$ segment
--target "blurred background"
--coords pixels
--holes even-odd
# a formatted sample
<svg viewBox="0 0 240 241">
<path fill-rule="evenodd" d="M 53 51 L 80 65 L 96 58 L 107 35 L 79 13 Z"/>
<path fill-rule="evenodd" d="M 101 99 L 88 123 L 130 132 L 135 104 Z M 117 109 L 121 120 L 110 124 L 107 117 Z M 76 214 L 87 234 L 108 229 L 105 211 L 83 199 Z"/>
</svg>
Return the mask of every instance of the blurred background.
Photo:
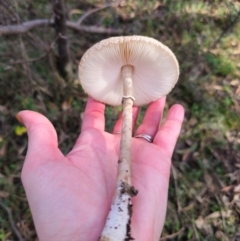
<svg viewBox="0 0 240 241">
<path fill-rule="evenodd" d="M 58 133 L 60 149 L 66 154 L 71 149 L 80 131 L 82 114 L 84 110 L 87 97 L 80 86 L 77 76 L 77 67 L 83 53 L 95 43 L 110 36 L 129 35 L 143 35 L 155 38 L 171 48 L 178 58 L 181 73 L 177 85 L 167 98 L 166 112 L 173 103 L 180 103 L 185 107 L 186 113 L 184 124 L 175 152 L 172 165 L 167 216 L 161 240 L 181 241 L 192 240 L 204 241 L 208 240 L 235 241 L 240 240 L 240 102 L 240 3 L 236 0 L 122 0 L 115 1 L 95 0 L 54 0 L 50 1 L 44 0 L 35 1 L 27 0 L 0 0 L 0 240 L 4 241 L 11 240 L 38 241 L 20 177 L 27 146 L 27 138 L 26 129 L 16 121 L 15 116 L 19 110 L 28 109 L 40 112 L 47 116 L 54 125 Z M 106 130 L 111 131 L 120 110 L 119 108 L 106 107 Z M 140 123 L 146 107 L 142 107 L 138 123 Z"/>
</svg>

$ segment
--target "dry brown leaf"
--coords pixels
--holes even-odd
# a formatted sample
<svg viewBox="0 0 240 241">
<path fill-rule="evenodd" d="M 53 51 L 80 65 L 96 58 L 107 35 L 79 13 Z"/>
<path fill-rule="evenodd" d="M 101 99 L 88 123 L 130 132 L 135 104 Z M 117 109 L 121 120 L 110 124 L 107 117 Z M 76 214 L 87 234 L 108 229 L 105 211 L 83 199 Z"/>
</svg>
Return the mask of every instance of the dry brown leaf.
<svg viewBox="0 0 240 241">
<path fill-rule="evenodd" d="M 233 215 L 233 214 L 232 210 L 228 210 L 226 211 L 217 211 L 212 213 L 205 218 L 208 219 L 216 219 L 222 217 L 227 218 Z"/>
<path fill-rule="evenodd" d="M 0 112 L 4 112 L 6 109 L 6 107 L 2 105 L 0 105 Z"/>
<path fill-rule="evenodd" d="M 240 95 L 240 86 L 236 89 L 235 93 L 236 95 Z"/>
<path fill-rule="evenodd" d="M 232 202 L 235 202 L 240 200 L 240 194 L 238 193 L 236 193 L 233 198 Z"/>
<path fill-rule="evenodd" d="M 216 90 L 221 91 L 223 90 L 223 87 L 219 85 L 212 85 L 211 87 Z"/>
<path fill-rule="evenodd" d="M 206 219 L 205 219 L 201 216 L 199 216 L 197 220 L 195 220 L 196 227 L 201 230 L 204 230 L 206 233 L 211 234 L 212 234 L 213 231 L 212 230 L 211 225 L 209 225 Z"/>
<path fill-rule="evenodd" d="M 0 178 L 5 178 L 6 176 L 1 173 L 0 174 Z"/>
<path fill-rule="evenodd" d="M 240 192 L 240 184 L 236 186 L 235 185 L 234 191 L 235 193 Z"/>
<path fill-rule="evenodd" d="M 125 21 L 129 19 L 128 15 L 124 12 L 126 11 L 124 11 L 120 8 L 117 8 L 116 10 L 117 14 L 121 16 L 121 18 Z"/>
<path fill-rule="evenodd" d="M 157 1 L 154 6 L 153 9 L 154 10 L 155 10 L 163 4 L 159 1 Z"/>
<path fill-rule="evenodd" d="M 235 201 L 235 205 L 240 209 L 240 200 L 236 200 L 238 201 Z"/>
<path fill-rule="evenodd" d="M 185 162 L 189 161 L 190 157 L 191 159 L 192 153 L 191 148 L 187 148 L 189 149 L 184 150 L 184 152 L 182 156 L 182 161 Z"/>
<path fill-rule="evenodd" d="M 235 166 L 235 167 L 240 168 L 240 163 L 236 163 Z"/>
<path fill-rule="evenodd" d="M 221 198 L 222 201 L 225 207 L 229 207 L 230 203 L 230 199 L 229 198 L 227 195 L 223 195 Z"/>
<path fill-rule="evenodd" d="M 235 86 L 239 86 L 240 85 L 240 81 L 237 79 L 235 79 L 231 81 L 230 84 L 230 85 Z"/>
<path fill-rule="evenodd" d="M 201 216 L 200 215 L 196 221 L 195 219 L 195 223 L 198 229 L 202 229 L 205 224 L 205 221 L 203 217 Z"/>
<path fill-rule="evenodd" d="M 123 7 L 127 6 L 128 2 L 127 4 L 127 1 L 123 0 L 120 4 L 121 7 Z"/>
<path fill-rule="evenodd" d="M 224 187 L 221 189 L 221 192 L 228 192 L 232 190 L 233 190 L 234 186 L 232 185 Z"/>
<path fill-rule="evenodd" d="M 68 110 L 71 106 L 72 100 L 72 98 L 68 98 L 70 99 L 64 101 L 62 104 L 62 110 L 64 111 Z"/>
<path fill-rule="evenodd" d="M 9 193 L 5 191 L 0 191 L 0 197 L 3 198 L 7 198 L 9 195 Z"/>
<path fill-rule="evenodd" d="M 128 2 L 128 4 L 131 8 L 132 10 L 136 11 L 137 9 L 136 1 L 132 1 L 134 2 Z M 142 8 L 145 9 L 145 7 Z"/>
</svg>

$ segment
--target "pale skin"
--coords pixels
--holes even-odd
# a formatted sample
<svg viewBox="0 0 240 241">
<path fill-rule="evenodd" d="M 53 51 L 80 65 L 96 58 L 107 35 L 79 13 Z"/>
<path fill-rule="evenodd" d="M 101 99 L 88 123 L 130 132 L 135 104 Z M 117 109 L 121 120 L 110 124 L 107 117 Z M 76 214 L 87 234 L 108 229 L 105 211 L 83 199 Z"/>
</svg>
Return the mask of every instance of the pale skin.
<svg viewBox="0 0 240 241">
<path fill-rule="evenodd" d="M 47 118 L 40 114 L 32 111 L 21 111 L 17 116 L 18 120 L 26 126 L 29 138 L 28 149 L 22 172 L 22 180 L 33 217 L 38 236 L 40 241 L 86 241 L 98 241 L 104 226 L 115 188 L 117 172 L 117 164 L 119 156 L 120 135 L 104 132 L 105 125 L 104 112 L 105 105 L 89 98 L 87 104 L 84 115 L 80 134 L 73 148 L 65 157 L 58 148 L 58 142 L 56 132 L 54 128 Z M 165 103 L 165 97 L 149 105 L 142 123 L 133 135 L 143 133 L 154 137 L 153 143 L 149 143 L 145 140 L 132 138 L 132 183 L 139 192 L 137 196 L 133 198 L 132 235 L 137 241 L 158 241 L 164 224 L 166 211 L 171 159 L 176 142 L 179 135 L 184 116 L 183 106 L 176 104 L 169 109 L 165 122 L 159 126 Z M 113 133 L 120 131 L 122 121 L 120 116 L 114 127 Z M 137 116 L 138 110 L 134 107 L 133 116 L 134 123 Z"/>
</svg>

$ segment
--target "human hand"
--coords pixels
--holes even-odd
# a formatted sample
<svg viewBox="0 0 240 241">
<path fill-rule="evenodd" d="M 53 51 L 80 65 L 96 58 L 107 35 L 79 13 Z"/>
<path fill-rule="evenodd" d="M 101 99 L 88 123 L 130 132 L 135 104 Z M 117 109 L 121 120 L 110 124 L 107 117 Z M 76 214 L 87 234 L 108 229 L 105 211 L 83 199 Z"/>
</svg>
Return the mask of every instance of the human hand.
<svg viewBox="0 0 240 241">
<path fill-rule="evenodd" d="M 97 241 L 105 224 L 115 189 L 117 173 L 117 162 L 119 158 L 120 134 L 111 134 L 104 131 L 105 122 L 104 117 L 104 111 L 105 105 L 89 98 L 87 104 L 82 123 L 82 131 L 72 150 L 65 156 L 59 151 L 56 131 L 47 118 L 42 115 L 32 111 L 21 111 L 17 116 L 18 120 L 26 126 L 29 138 L 28 149 L 22 172 L 22 180 L 33 217 L 38 236 L 40 241 L 77 241 L 82 240 Z M 137 196 L 133 198 L 132 235 L 137 241 L 158 240 L 164 224 L 167 202 L 168 187 L 172 154 L 181 128 L 184 114 L 183 108 L 179 105 L 172 106 L 163 125 L 159 126 L 165 103 L 165 97 L 150 104 L 141 125 L 137 129 L 135 134 L 147 134 L 154 137 L 153 143 L 149 143 L 143 139 L 132 138 L 132 184 L 139 192 Z M 121 130 L 121 116 L 114 126 L 113 133 Z M 137 108 L 133 110 L 133 119 L 135 122 L 137 115 Z"/>
</svg>

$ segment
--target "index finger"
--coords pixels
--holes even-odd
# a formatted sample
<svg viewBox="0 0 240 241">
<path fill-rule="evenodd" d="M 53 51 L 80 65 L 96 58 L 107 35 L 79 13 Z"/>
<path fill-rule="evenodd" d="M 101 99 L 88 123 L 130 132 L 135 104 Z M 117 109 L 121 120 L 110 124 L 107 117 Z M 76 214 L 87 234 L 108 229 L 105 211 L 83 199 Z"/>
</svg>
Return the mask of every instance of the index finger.
<svg viewBox="0 0 240 241">
<path fill-rule="evenodd" d="M 105 108 L 105 104 L 99 102 L 90 97 L 88 97 L 88 99 L 87 103 L 83 117 L 82 126 L 82 131 L 92 128 L 98 129 L 99 130 L 104 131 L 105 125 L 105 119 L 104 114 Z"/>
</svg>

